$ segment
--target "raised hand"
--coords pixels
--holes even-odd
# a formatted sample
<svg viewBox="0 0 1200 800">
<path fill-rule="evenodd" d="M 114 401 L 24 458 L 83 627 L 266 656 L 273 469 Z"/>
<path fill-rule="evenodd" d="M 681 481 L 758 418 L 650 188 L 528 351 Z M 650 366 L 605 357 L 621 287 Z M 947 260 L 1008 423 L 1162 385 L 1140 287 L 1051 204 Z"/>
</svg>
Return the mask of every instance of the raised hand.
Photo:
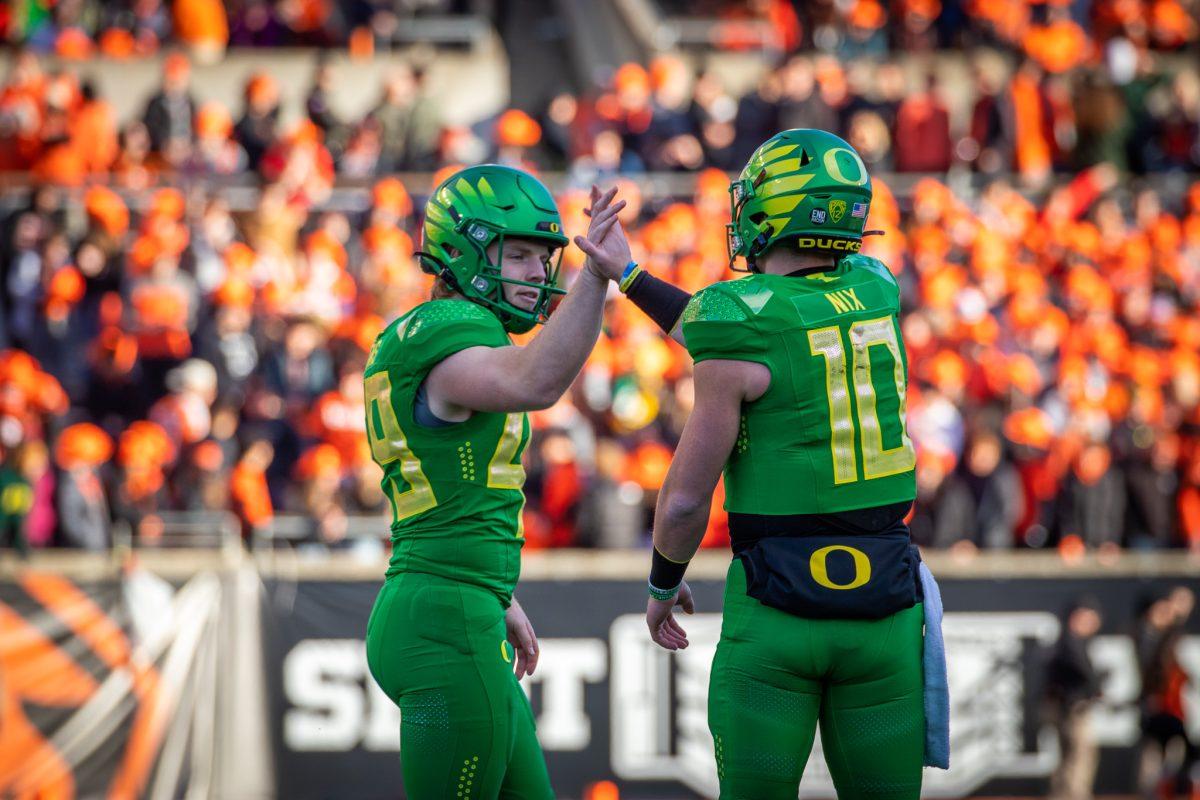
<svg viewBox="0 0 1200 800">
<path fill-rule="evenodd" d="M 585 267 L 598 276 L 606 279 L 619 280 L 625 268 L 632 258 L 627 238 L 617 216 L 626 205 L 624 199 L 613 203 L 617 190 L 615 186 L 602 194 L 594 184 L 591 193 L 592 204 L 585 212 L 591 219 L 587 236 L 576 236 L 574 242 L 588 257 Z"/>
</svg>

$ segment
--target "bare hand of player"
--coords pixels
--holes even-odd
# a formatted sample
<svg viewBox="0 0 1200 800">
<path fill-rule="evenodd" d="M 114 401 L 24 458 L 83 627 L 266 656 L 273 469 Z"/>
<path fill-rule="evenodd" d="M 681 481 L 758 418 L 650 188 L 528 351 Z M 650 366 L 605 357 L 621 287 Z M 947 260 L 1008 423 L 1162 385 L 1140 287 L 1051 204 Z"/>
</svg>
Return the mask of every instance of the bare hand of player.
<svg viewBox="0 0 1200 800">
<path fill-rule="evenodd" d="M 671 611 L 678 605 L 686 614 L 694 614 L 694 603 L 692 593 L 688 584 L 683 581 L 675 597 L 665 601 L 660 601 L 651 597 L 647 604 L 646 619 L 652 640 L 667 650 L 673 651 L 686 648 L 689 644 L 686 633 Z"/>
<path fill-rule="evenodd" d="M 601 278 L 619 281 L 626 266 L 632 259 L 629 243 L 617 216 L 627 203 L 623 200 L 613 203 L 617 190 L 615 186 L 602 194 L 593 184 L 591 195 L 592 204 L 585 212 L 591 219 L 587 236 L 576 236 L 574 242 L 588 257 L 585 267 Z"/>
<path fill-rule="evenodd" d="M 518 680 L 534 673 L 540 653 L 540 649 L 536 635 L 528 618 L 515 598 L 505 614 L 507 640 L 513 647 L 516 654 L 515 674 Z"/>
</svg>

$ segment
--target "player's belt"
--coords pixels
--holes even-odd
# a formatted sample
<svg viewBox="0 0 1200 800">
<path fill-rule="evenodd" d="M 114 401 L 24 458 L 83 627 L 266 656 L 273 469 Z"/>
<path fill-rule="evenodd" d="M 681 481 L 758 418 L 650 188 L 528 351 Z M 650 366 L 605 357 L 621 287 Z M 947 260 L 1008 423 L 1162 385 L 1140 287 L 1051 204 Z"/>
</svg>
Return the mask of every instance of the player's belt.
<svg viewBox="0 0 1200 800">
<path fill-rule="evenodd" d="M 913 606 L 920 598 L 917 578 L 920 556 L 905 530 L 877 534 L 782 536 L 762 538 L 739 553 L 746 572 L 748 595 L 767 605 L 798 616 L 810 618 L 879 619 Z"/>
<path fill-rule="evenodd" d="M 904 520 L 912 505 L 911 500 L 881 506 L 823 514 L 772 515 L 732 512 L 728 515 L 732 549 L 736 556 L 765 537 L 797 537 L 901 533 L 907 536 L 908 530 Z"/>
</svg>

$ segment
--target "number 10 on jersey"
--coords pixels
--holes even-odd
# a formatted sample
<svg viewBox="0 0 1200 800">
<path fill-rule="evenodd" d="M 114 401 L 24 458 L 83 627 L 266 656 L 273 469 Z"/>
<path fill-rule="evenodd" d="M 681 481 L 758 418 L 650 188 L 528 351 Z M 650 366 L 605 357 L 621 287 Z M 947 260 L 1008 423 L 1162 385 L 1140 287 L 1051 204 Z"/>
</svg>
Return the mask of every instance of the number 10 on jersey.
<svg viewBox="0 0 1200 800">
<path fill-rule="evenodd" d="M 869 480 L 907 472 L 915 467 L 915 454 L 904 419 L 906 380 L 902 355 L 892 316 L 852 323 L 847 331 L 851 349 L 849 365 L 840 326 L 836 325 L 808 331 L 809 344 L 814 356 L 823 357 L 830 415 L 831 449 L 835 484 L 853 483 L 859 479 L 855 440 L 859 439 L 863 460 L 863 480 Z M 872 347 L 886 347 L 894 362 L 893 379 L 898 405 L 898 419 L 881 420 L 877 408 L 877 392 L 872 376 L 870 353 Z M 892 448 L 884 448 L 884 425 L 899 424 L 900 443 Z M 852 412 L 851 389 L 857 406 L 857 415 Z"/>
</svg>

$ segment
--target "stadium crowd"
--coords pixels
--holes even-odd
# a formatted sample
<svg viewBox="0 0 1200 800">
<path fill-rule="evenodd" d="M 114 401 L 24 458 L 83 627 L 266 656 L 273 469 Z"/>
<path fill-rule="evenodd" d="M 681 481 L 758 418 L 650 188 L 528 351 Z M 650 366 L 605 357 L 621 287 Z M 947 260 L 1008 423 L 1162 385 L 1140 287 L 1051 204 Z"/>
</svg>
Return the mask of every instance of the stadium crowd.
<svg viewBox="0 0 1200 800">
<path fill-rule="evenodd" d="M 1194 44 L 1200 31 L 1200 11 L 1195 0 L 840 0 L 654 0 L 652 4 L 662 15 L 714 20 L 707 44 L 725 50 L 760 49 L 770 53 L 790 53 L 800 48 L 815 49 L 849 59 L 988 45 L 1031 56 L 1058 73 L 1083 62 L 1116 40 L 1126 39 L 1139 46 L 1170 52 Z M 97 54 L 117 59 L 151 55 L 167 44 L 185 45 L 204 58 L 216 58 L 229 47 L 323 46 L 346 45 L 361 52 L 389 46 L 406 21 L 415 16 L 434 14 L 507 14 L 503 4 L 488 0 L 119 0 L 34 0 L 0 6 L 0 28 L 10 43 L 29 44 L 40 51 L 78 60 Z"/>
<path fill-rule="evenodd" d="M 49 72 L 30 48 L 17 55 L 0 93 L 0 171 L 29 172 L 34 188 L 0 222 L 0 543 L 106 548 L 113 518 L 128 522 L 139 544 L 160 540 L 164 511 L 233 509 L 248 536 L 285 511 L 312 520 L 314 541 L 342 541 L 348 514 L 382 514 L 386 506 L 363 434 L 361 372 L 373 338 L 388 321 L 427 297 L 429 283 L 414 262 L 423 196 L 458 164 L 489 160 L 553 172 L 567 231 L 583 231 L 587 186 L 616 181 L 629 204 L 622 215 L 643 266 L 691 291 L 731 275 L 725 253 L 729 176 L 754 146 L 782 127 L 820 127 L 844 133 L 876 173 L 922 173 L 898 196 L 878 178 L 865 251 L 884 259 L 902 282 L 910 363 L 909 426 L 920 455 L 913 536 L 928 546 L 958 548 L 1058 547 L 1069 556 L 1088 549 L 1200 547 L 1200 180 L 1180 195 L 1130 188 L 1128 173 L 1200 172 L 1200 79 L 1194 66 L 1171 71 L 1148 46 L 1164 42 L 1126 20 L 1064 66 L 1060 46 L 1026 50 L 1007 82 L 981 61 L 965 129 L 955 130 L 934 76 L 912 87 L 901 64 L 800 55 L 784 59 L 741 99 L 730 95 L 714 71 L 693 75 L 678 58 L 622 66 L 595 96 L 558 95 L 538 119 L 514 108 L 469 128 L 446 128 L 418 69 L 399 68 L 386 79 L 378 106 L 362 120 L 342 120 L 331 110 L 332 70 L 319 67 L 298 124 L 284 126 L 276 80 L 264 71 L 248 79 L 242 110 L 194 101 L 188 57 L 174 51 L 164 59 L 162 86 L 139 117 L 119 127 L 109 103 L 69 68 Z M 568 398 L 534 418 L 526 530 L 530 547 L 634 545 L 645 541 L 654 500 L 691 401 L 690 360 L 633 307 L 614 296 L 600 342 Z M 646 171 L 695 173 L 694 191 L 679 197 L 650 191 L 636 177 Z M 370 206 L 363 213 L 336 210 L 325 203 L 338 181 L 364 185 Z M 248 174 L 260 182 L 251 207 L 232 207 L 219 178 Z M 977 172 L 978 191 L 956 194 L 942 178 L 948 169 Z M 718 509 L 705 543 L 719 547 L 728 537 Z M 563 260 L 568 283 L 582 262 L 574 247 Z M 1095 14 L 1129 4 L 1095 2 Z M 1036 15 L 1067 13 L 1051 3 Z"/>
</svg>

